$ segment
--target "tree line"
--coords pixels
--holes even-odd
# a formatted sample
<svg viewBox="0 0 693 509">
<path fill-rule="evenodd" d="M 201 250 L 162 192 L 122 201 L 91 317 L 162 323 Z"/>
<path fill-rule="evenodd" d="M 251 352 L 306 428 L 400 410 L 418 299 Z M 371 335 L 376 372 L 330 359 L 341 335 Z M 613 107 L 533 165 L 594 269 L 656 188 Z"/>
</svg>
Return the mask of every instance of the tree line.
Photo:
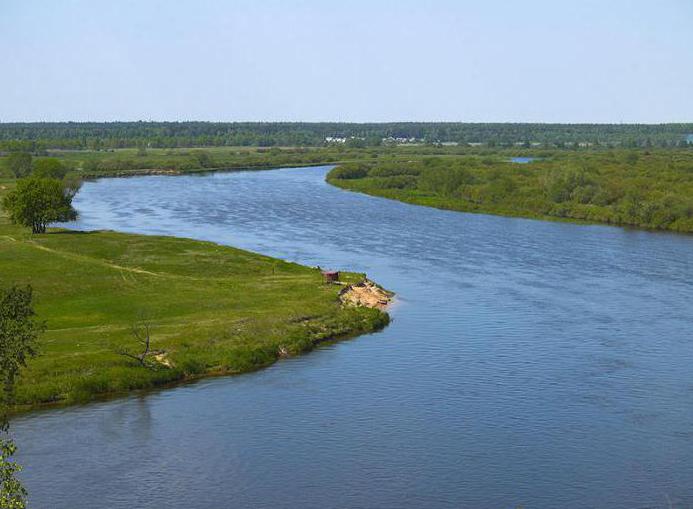
<svg viewBox="0 0 693 509">
<path fill-rule="evenodd" d="M 625 147 L 678 146 L 688 143 L 693 132 L 693 123 L 649 124 L 550 124 L 528 123 L 430 123 L 415 122 L 370 123 L 210 122 L 57 122 L 53 123 L 0 123 L 0 150 L 36 152 L 52 148 L 82 150 L 105 150 L 121 148 L 146 147 L 164 148 L 206 146 L 322 146 L 327 138 L 340 138 L 356 145 L 377 145 L 384 139 L 413 139 L 425 143 L 481 143 L 493 146 L 531 145 L 537 143 L 562 147 L 576 144 L 621 146 Z"/>
</svg>

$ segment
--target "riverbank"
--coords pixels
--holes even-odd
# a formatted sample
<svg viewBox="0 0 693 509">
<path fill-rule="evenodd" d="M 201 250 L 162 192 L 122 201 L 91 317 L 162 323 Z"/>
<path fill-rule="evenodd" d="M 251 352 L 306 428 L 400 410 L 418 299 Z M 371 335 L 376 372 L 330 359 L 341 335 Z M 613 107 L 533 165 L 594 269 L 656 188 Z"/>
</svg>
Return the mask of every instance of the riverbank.
<svg viewBox="0 0 693 509">
<path fill-rule="evenodd" d="M 446 159 L 438 157 L 416 158 L 406 161 L 346 164 L 335 167 L 326 177 L 329 183 L 341 188 L 415 204 L 449 210 L 582 223 L 597 223 L 653 230 L 665 230 L 686 233 L 693 233 L 693 176 L 690 171 L 693 160 L 693 150 L 688 149 L 643 151 L 619 150 L 580 153 L 568 151 L 554 152 L 551 157 L 520 164 L 494 157 L 462 156 Z"/>
<path fill-rule="evenodd" d="M 258 171 L 285 168 L 290 168 L 296 166 L 295 164 L 273 164 L 257 163 L 253 165 L 239 165 L 203 168 L 170 169 L 160 168 L 143 168 L 128 170 L 109 170 L 97 172 L 83 172 L 79 173 L 80 177 L 86 180 L 102 178 L 116 178 L 140 176 L 151 176 L 155 175 L 174 176 L 189 174 L 199 174 L 226 171 L 241 171 L 254 170 Z M 322 166 L 326 164 L 325 162 L 316 163 L 300 164 L 301 167 Z"/>
<path fill-rule="evenodd" d="M 344 305 L 379 309 L 384 311 L 392 301 L 394 294 L 384 289 L 372 281 L 365 277 L 356 283 L 347 284 L 339 293 L 339 299 Z"/>
<path fill-rule="evenodd" d="M 325 283 L 320 270 L 213 243 L 180 238 L 124 234 L 107 231 L 81 232 L 55 229 L 44 235 L 33 235 L 0 217 L 0 282 L 32 285 L 38 318 L 46 321 L 47 329 L 40 341 L 40 353 L 22 373 L 16 392 L 16 412 L 46 405 L 62 405 L 83 402 L 102 396 L 182 382 L 205 376 L 243 373 L 269 365 L 280 358 L 305 353 L 322 341 L 349 337 L 378 330 L 388 324 L 389 316 L 380 309 L 344 305 L 337 297 L 343 286 Z M 160 361 L 146 369 L 122 354 L 123 349 L 136 354 L 140 347 L 131 330 L 142 318 L 150 322 L 152 347 Z M 362 280 L 363 274 L 342 273 L 342 280 L 348 284 Z"/>
</svg>

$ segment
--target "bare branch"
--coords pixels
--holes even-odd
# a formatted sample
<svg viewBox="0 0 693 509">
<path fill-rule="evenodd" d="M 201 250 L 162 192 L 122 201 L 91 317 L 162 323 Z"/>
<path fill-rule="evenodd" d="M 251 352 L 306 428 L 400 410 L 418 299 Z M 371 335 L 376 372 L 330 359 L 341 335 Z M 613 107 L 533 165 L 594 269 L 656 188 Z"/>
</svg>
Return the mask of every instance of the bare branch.
<svg viewBox="0 0 693 509">
<path fill-rule="evenodd" d="M 125 349 L 117 349 L 115 353 L 136 360 L 141 366 L 153 369 L 157 366 L 156 363 L 149 362 L 152 353 L 151 348 L 151 335 L 152 325 L 151 321 L 145 313 L 140 312 L 136 321 L 131 324 L 131 334 L 136 341 L 141 345 L 142 350 L 139 354 L 132 353 Z"/>
</svg>

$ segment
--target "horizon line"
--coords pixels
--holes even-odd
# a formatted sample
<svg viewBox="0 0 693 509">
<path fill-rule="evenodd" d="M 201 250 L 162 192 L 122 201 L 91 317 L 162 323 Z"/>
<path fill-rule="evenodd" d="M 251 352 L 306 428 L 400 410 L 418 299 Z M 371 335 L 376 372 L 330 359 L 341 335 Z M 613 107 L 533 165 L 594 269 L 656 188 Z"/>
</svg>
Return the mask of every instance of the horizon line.
<svg viewBox="0 0 693 509">
<path fill-rule="evenodd" d="M 150 124 L 163 123 L 199 123 L 222 124 L 343 124 L 366 125 L 407 124 L 465 124 L 469 125 L 480 124 L 527 125 L 614 125 L 620 126 L 631 125 L 647 125 L 652 126 L 693 124 L 693 119 L 688 121 L 632 122 L 617 121 L 611 122 L 598 121 L 594 122 L 579 122 L 563 121 L 559 122 L 547 121 L 474 121 L 452 120 L 398 120 L 376 121 L 351 121 L 329 120 L 197 120 L 193 119 L 179 120 L 168 120 L 139 119 L 135 120 L 7 120 L 0 120 L 0 125 L 19 124 L 106 124 L 129 123 L 146 123 Z"/>
</svg>

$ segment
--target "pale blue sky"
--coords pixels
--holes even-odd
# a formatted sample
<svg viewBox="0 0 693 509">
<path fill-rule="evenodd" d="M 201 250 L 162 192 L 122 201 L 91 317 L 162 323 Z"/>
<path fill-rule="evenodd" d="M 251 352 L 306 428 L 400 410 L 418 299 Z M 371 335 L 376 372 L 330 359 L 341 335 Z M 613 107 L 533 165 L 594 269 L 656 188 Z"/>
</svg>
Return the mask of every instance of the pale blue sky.
<svg viewBox="0 0 693 509">
<path fill-rule="evenodd" d="M 693 121 L 693 0 L 475 0 L 397 0 L 354 0 L 338 2 L 310 0 L 0 0 L 0 121 L 119 120 L 418 121 L 645 122 Z"/>
</svg>

